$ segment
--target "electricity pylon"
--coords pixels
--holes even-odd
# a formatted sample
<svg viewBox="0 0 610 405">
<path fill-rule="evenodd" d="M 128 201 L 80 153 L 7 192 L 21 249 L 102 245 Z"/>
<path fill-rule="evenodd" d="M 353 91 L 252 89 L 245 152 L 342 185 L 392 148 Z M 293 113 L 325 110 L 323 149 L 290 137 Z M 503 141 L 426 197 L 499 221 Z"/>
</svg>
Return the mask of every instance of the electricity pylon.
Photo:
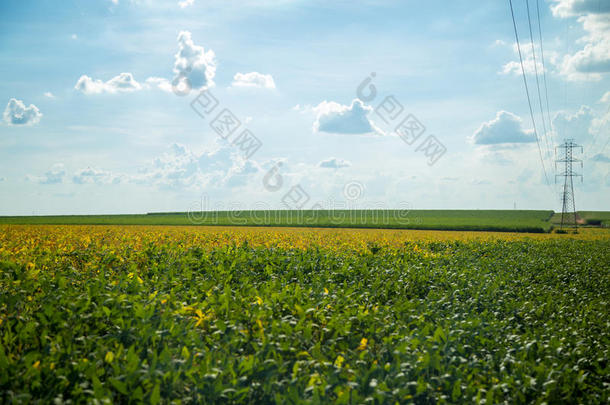
<svg viewBox="0 0 610 405">
<path fill-rule="evenodd" d="M 583 175 L 573 172 L 573 163 L 580 163 L 582 169 L 582 160 L 573 158 L 573 149 L 580 148 L 582 154 L 583 150 L 582 146 L 576 144 L 573 139 L 566 139 L 563 144 L 555 148 L 562 150 L 562 155 L 560 159 L 556 159 L 556 169 L 557 167 L 557 163 L 564 163 L 564 169 L 562 174 L 556 174 L 555 180 L 559 176 L 564 177 L 564 182 L 562 198 L 561 230 L 565 227 L 570 227 L 577 228 L 577 221 L 575 204 L 574 200 L 573 177 L 580 177 L 583 181 Z"/>
</svg>

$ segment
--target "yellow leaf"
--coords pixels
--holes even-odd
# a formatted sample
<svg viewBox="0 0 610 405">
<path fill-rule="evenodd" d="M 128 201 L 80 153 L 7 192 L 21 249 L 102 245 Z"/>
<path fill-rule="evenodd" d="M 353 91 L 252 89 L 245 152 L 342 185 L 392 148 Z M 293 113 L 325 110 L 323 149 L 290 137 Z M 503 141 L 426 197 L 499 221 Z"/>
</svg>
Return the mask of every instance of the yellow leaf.
<svg viewBox="0 0 610 405">
<path fill-rule="evenodd" d="M 40 368 L 40 362 L 39 360 L 37 361 L 33 364 L 33 368 L 38 369 Z"/>
<path fill-rule="evenodd" d="M 114 355 L 112 351 L 108 351 L 105 356 L 105 360 L 107 363 L 111 363 L 114 359 Z"/>
<path fill-rule="evenodd" d="M 318 373 L 315 373 L 311 375 L 307 386 L 310 387 L 317 385 L 321 382 L 320 377 Z"/>
<path fill-rule="evenodd" d="M 334 366 L 338 368 L 341 368 L 344 361 L 344 357 L 340 355 L 338 355 L 334 363 Z"/>
<path fill-rule="evenodd" d="M 324 294 L 327 295 L 329 294 L 329 291 L 325 286 L 324 290 Z"/>
<path fill-rule="evenodd" d="M 256 301 L 255 303 L 259 305 L 262 305 L 263 303 L 263 301 L 261 297 L 257 296 L 256 297 Z"/>
<path fill-rule="evenodd" d="M 365 350 L 367 348 L 368 340 L 367 338 L 362 338 L 360 344 L 357 349 L 358 350 Z"/>
</svg>

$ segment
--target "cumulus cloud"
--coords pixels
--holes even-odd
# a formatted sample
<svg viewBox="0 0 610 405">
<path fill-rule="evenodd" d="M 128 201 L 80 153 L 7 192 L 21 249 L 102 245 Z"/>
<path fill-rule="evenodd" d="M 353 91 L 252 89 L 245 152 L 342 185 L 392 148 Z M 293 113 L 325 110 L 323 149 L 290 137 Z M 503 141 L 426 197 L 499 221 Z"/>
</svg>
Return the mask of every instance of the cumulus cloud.
<svg viewBox="0 0 610 405">
<path fill-rule="evenodd" d="M 122 73 L 106 81 L 92 78 L 83 74 L 78 80 L 74 88 L 84 94 L 121 93 L 132 92 L 147 89 L 159 89 L 166 92 L 171 92 L 177 89 L 197 89 L 213 86 L 213 80 L 216 70 L 215 53 L 211 50 L 205 51 L 203 47 L 194 44 L 190 31 L 181 31 L 177 38 L 179 50 L 175 55 L 175 60 L 173 70 L 175 76 L 173 81 L 160 77 L 150 77 L 140 84 L 134 77 L 132 73 Z M 263 75 L 267 80 L 268 75 Z M 268 82 L 263 82 L 268 86 Z M 270 80 L 273 85 L 273 79 Z"/>
<path fill-rule="evenodd" d="M 564 139 L 574 139 L 574 141 L 584 147 L 584 153 L 585 157 L 589 157 L 594 154 L 602 153 L 607 144 L 608 136 L 610 132 L 610 110 L 595 110 L 588 106 L 582 105 L 576 112 L 564 111 L 557 112 L 553 118 L 552 123 L 552 127 L 558 142 L 563 142 Z"/>
<path fill-rule="evenodd" d="M 172 86 L 169 80 L 159 77 L 150 77 L 146 79 L 145 84 L 147 88 L 156 88 L 166 92 L 172 92 Z"/>
<path fill-rule="evenodd" d="M 350 167 L 351 163 L 348 161 L 341 159 L 332 157 L 332 158 L 327 159 L 320 162 L 319 162 L 318 166 L 322 168 L 340 169 L 341 168 Z"/>
<path fill-rule="evenodd" d="M 194 4 L 194 0 L 183 0 L 178 2 L 179 7 L 183 9 Z"/>
<path fill-rule="evenodd" d="M 131 92 L 143 89 L 143 86 L 135 80 L 131 73 L 121 73 L 105 82 L 99 80 L 95 80 L 86 75 L 82 75 L 77 82 L 74 88 L 79 91 L 85 94 L 118 93 L 119 92 Z"/>
<path fill-rule="evenodd" d="M 316 119 L 314 123 L 314 131 L 319 132 L 342 134 L 363 134 L 375 132 L 374 126 L 369 119 L 368 114 L 373 108 L 365 105 L 360 99 L 354 99 L 349 106 L 333 102 L 324 101 L 312 109 L 316 114 Z"/>
<path fill-rule="evenodd" d="M 77 184 L 117 184 L 121 182 L 121 175 L 115 175 L 110 172 L 91 168 L 85 168 L 77 171 L 73 176 L 72 181 Z"/>
<path fill-rule="evenodd" d="M 592 13 L 610 13 L 610 3 L 598 0 L 553 0 L 554 3 L 551 7 L 553 14 L 562 18 Z"/>
<path fill-rule="evenodd" d="M 539 74 L 543 72 L 544 70 L 541 62 L 537 61 L 535 64 L 533 58 L 534 57 L 530 56 L 523 60 L 523 71 L 519 61 L 511 61 L 502 66 L 501 74 L 508 74 L 521 75 L 524 70 L 527 75 L 532 75 L 536 73 L 537 68 Z"/>
<path fill-rule="evenodd" d="M 19 126 L 20 125 L 33 125 L 38 123 L 43 115 L 35 105 L 31 104 L 26 107 L 23 101 L 11 97 L 6 107 L 3 114 L 4 121 L 9 125 Z"/>
<path fill-rule="evenodd" d="M 52 99 L 56 98 L 55 97 L 51 92 L 45 92 L 44 95 L 46 97 Z"/>
<path fill-rule="evenodd" d="M 39 184 L 46 184 L 44 185 L 62 183 L 65 175 L 66 174 L 64 166 L 62 163 L 57 163 L 52 166 L 50 170 L 46 172 L 43 176 L 36 176 L 30 175 L 26 176 L 27 180 L 35 182 Z"/>
<path fill-rule="evenodd" d="M 175 61 L 173 70 L 175 74 L 174 83 L 177 84 L 187 78 L 191 88 L 196 89 L 213 86 L 213 79 L 215 75 L 216 69 L 215 53 L 211 50 L 205 51 L 203 47 L 195 44 L 189 31 L 181 31 L 178 36 L 178 43 L 179 49 L 175 56 Z"/>
<path fill-rule="evenodd" d="M 168 152 L 155 159 L 138 173 L 127 177 L 128 181 L 137 184 L 153 185 L 161 189 L 198 189 L 212 185 L 227 183 L 230 177 L 247 174 L 248 170 L 241 170 L 234 166 L 243 166 L 238 157 L 232 153 L 233 151 L 229 145 L 210 149 L 199 153 L 192 151 L 183 145 L 175 143 L 170 148 Z"/>
<path fill-rule="evenodd" d="M 556 113 L 552 121 L 552 125 L 553 129 L 556 134 L 559 141 L 569 138 L 574 138 L 576 142 L 585 143 L 591 138 L 591 131 L 595 116 L 590 107 L 586 106 L 581 106 L 579 110 L 575 113 L 571 113 L 563 111 Z"/>
<path fill-rule="evenodd" d="M 234 87 L 255 87 L 260 88 L 275 89 L 275 84 L 273 79 L 271 75 L 267 74 L 263 74 L 256 72 L 252 72 L 248 73 L 236 73 L 233 80 L 232 85 Z"/>
<path fill-rule="evenodd" d="M 587 33 L 579 42 L 584 43 L 584 48 L 571 55 L 565 55 L 560 64 L 560 73 L 569 80 L 600 80 L 603 74 L 610 72 L 610 2 L 595 0 L 555 0 L 551 8 L 553 15 L 560 18 L 577 18 Z"/>
<path fill-rule="evenodd" d="M 262 171 L 260 165 L 256 162 L 252 160 L 245 160 L 241 159 L 233 162 L 233 166 L 228 172 L 226 176 L 223 180 L 223 184 L 224 184 L 230 187 L 236 187 L 243 186 L 247 184 L 252 181 L 252 176 Z"/>
<path fill-rule="evenodd" d="M 494 119 L 483 123 L 474 133 L 471 138 L 473 143 L 479 145 L 487 145 L 535 142 L 535 137 L 532 130 L 524 130 L 522 127 L 522 122 L 521 118 L 507 111 L 499 111 Z"/>
<path fill-rule="evenodd" d="M 527 75 L 532 75 L 538 72 L 538 74 L 545 72 L 545 68 L 543 66 L 541 58 L 541 50 L 538 44 L 534 44 L 534 49 L 536 56 L 536 60 L 534 63 L 534 56 L 529 45 L 522 45 L 523 69 Z M 507 74 L 522 75 L 522 70 L 520 60 L 517 59 L 504 64 L 500 73 L 503 74 Z M 545 53 L 546 71 L 548 71 L 548 65 L 556 63 L 557 58 L 557 53 L 546 49 Z M 512 43 L 512 49 L 513 53 L 518 59 L 518 47 L 516 43 Z"/>
</svg>

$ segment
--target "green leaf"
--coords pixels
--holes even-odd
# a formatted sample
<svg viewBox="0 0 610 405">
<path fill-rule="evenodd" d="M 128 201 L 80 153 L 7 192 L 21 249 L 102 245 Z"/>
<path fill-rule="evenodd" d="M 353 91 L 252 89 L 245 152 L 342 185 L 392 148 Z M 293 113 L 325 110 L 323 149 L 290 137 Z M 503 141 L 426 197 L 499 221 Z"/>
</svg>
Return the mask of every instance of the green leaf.
<svg viewBox="0 0 610 405">
<path fill-rule="evenodd" d="M 151 405 L 155 405 L 159 404 L 160 400 L 160 383 L 157 383 L 153 389 L 152 393 L 151 394 L 150 401 Z"/>
<path fill-rule="evenodd" d="M 125 383 L 117 379 L 113 378 L 109 378 L 109 381 L 114 388 L 122 394 L 124 395 L 128 395 L 127 387 Z"/>
<path fill-rule="evenodd" d="M 454 382 L 452 392 L 452 400 L 457 402 L 460 399 L 462 395 L 461 386 L 461 380 L 459 379 Z"/>
</svg>

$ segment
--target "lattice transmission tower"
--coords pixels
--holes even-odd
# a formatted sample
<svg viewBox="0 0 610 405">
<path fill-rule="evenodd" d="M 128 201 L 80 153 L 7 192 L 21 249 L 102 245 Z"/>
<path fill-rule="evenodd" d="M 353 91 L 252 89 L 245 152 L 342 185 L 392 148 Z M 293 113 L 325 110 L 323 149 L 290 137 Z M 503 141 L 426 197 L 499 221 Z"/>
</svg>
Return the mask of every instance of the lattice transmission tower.
<svg viewBox="0 0 610 405">
<path fill-rule="evenodd" d="M 559 146 L 555 149 L 560 149 L 562 154 L 559 159 L 556 159 L 556 170 L 557 168 L 557 163 L 564 163 L 564 168 L 562 173 L 556 175 L 556 177 L 564 177 L 564 183 L 562 197 L 561 229 L 568 227 L 577 228 L 577 218 L 574 198 L 573 179 L 575 177 L 580 177 L 583 182 L 583 175 L 573 172 L 573 163 L 580 163 L 582 169 L 582 160 L 574 158 L 574 149 L 580 148 L 582 154 L 583 150 L 582 146 L 575 143 L 573 139 L 567 139 Z"/>
</svg>

